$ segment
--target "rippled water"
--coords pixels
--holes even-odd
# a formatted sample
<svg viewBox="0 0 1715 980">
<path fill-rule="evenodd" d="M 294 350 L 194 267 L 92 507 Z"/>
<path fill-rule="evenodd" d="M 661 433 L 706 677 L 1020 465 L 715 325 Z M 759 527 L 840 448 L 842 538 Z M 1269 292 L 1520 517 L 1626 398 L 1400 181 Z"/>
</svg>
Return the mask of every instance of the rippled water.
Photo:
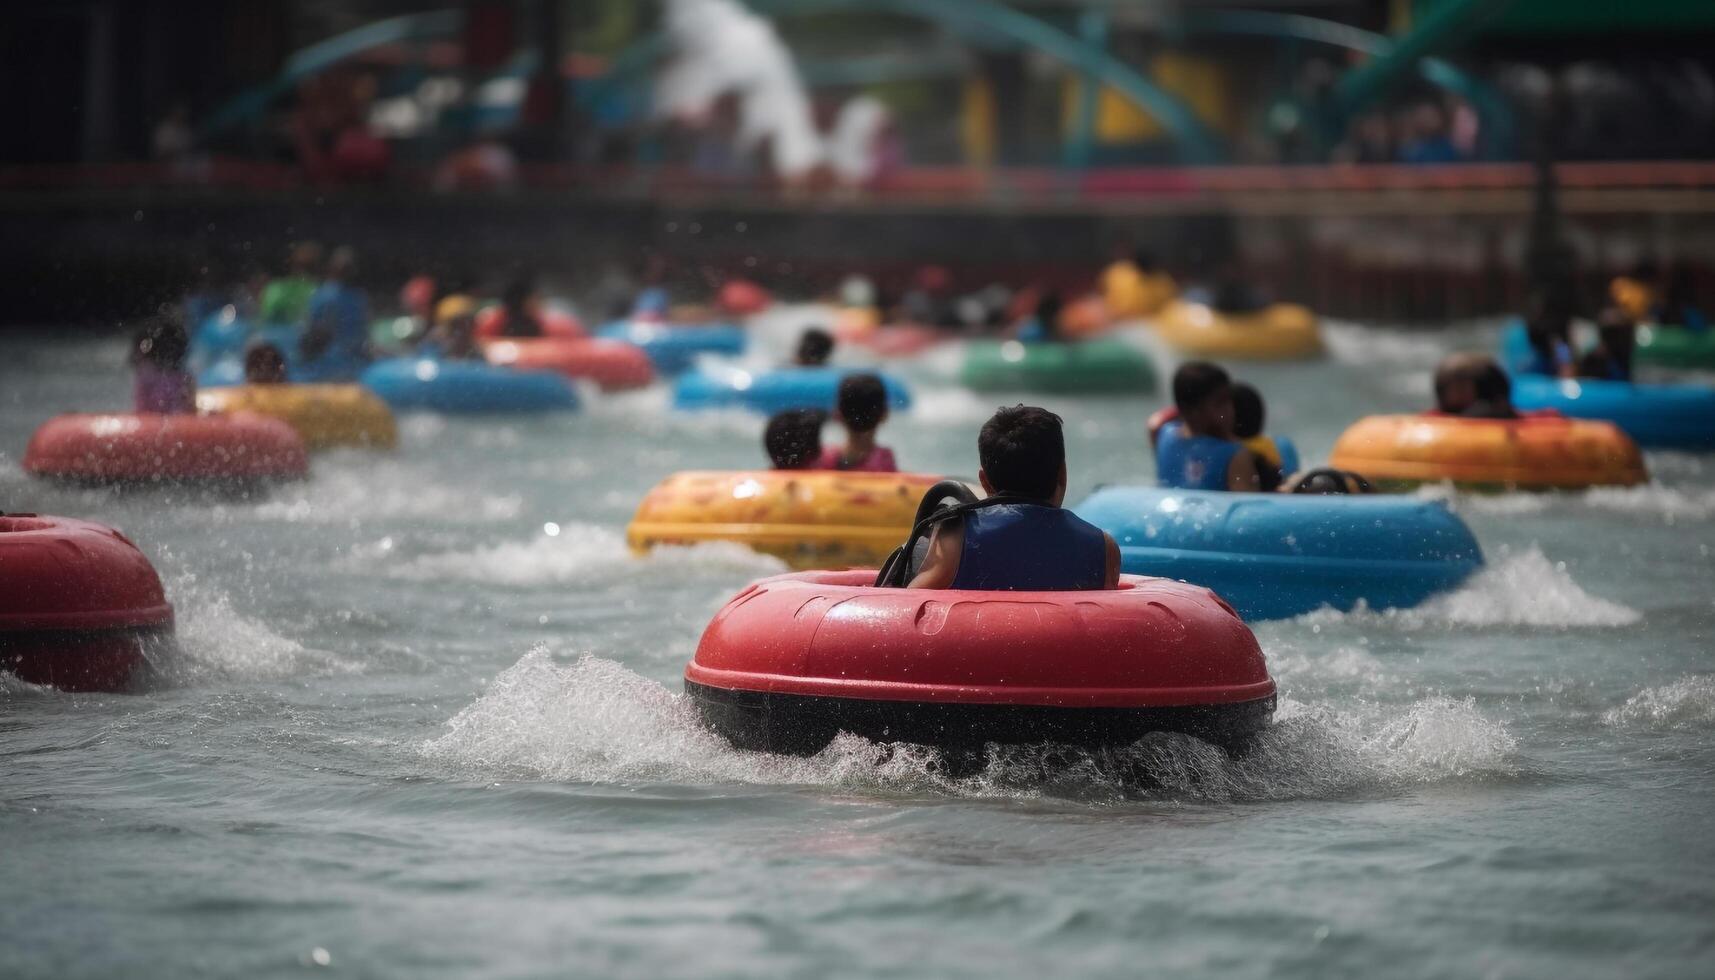
<svg viewBox="0 0 1715 980">
<path fill-rule="evenodd" d="M 1715 617 L 1715 459 L 1653 454 L 1654 486 L 1566 495 L 1454 498 L 1484 544 L 1491 567 L 1462 590 L 1410 612 L 1322 613 L 1257 628 L 1283 693 L 1278 723 L 1256 754 L 1235 763 L 1190 740 L 1159 739 L 1097 759 L 1041 750 L 997 754 L 979 776 L 951 781 L 919 753 L 845 738 L 812 760 L 735 753 L 697 727 L 678 692 L 678 675 L 709 615 L 728 594 L 777 566 L 738 547 L 673 550 L 634 560 L 621 530 L 640 494 L 673 469 L 757 464 L 757 422 L 736 416 L 674 418 L 661 391 L 600 400 L 581 417 L 513 420 L 407 419 L 397 454 L 319 456 L 311 479 L 249 502 L 57 489 L 24 479 L 16 462 L 33 427 L 60 410 L 123 406 L 127 393 L 118 342 L 44 335 L 0 337 L 0 508 L 87 516 L 123 527 L 155 560 L 179 609 L 183 652 L 165 689 L 132 696 L 66 695 L 0 679 L 0 976 L 285 976 L 325 968 L 362 976 L 1055 975 L 1063 974 L 1689 976 L 1715 972 L 1715 660 L 1710 653 Z M 1316 457 L 1356 415 L 1419 405 L 1434 357 L 1450 343 L 1487 343 L 1480 327 L 1432 338 L 1335 326 L 1329 363 L 1243 370 L 1269 397 L 1274 426 Z M 885 430 L 903 462 L 929 471 L 972 472 L 975 428 L 996 403 L 935 381 L 956 362 L 940 351 L 909 367 L 920 405 Z M 1075 499 L 1099 482 L 1148 478 L 1140 431 L 1153 399 L 1047 399 L 1069 419 Z"/>
</svg>

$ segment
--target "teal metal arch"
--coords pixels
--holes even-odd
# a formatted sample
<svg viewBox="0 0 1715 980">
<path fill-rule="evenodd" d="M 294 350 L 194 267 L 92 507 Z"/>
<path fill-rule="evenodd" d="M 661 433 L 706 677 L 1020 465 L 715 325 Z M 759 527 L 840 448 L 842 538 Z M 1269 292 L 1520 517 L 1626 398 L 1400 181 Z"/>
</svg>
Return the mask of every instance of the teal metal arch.
<svg viewBox="0 0 1715 980">
<path fill-rule="evenodd" d="M 443 38 L 456 34 L 464 25 L 464 12 L 458 8 L 398 16 L 378 21 L 301 49 L 290 56 L 275 79 L 245 91 L 217 108 L 201 125 L 199 135 L 204 138 L 216 135 L 259 114 L 276 99 L 289 92 L 300 81 L 324 71 L 340 62 L 372 49 L 390 44 Z"/>
<path fill-rule="evenodd" d="M 1228 10 L 1193 13 L 1181 21 L 1181 27 L 1189 34 L 1204 33 L 1259 36 L 1324 44 L 1367 54 L 1380 61 L 1389 60 L 1389 74 L 1413 63 L 1420 77 L 1431 84 L 1464 98 L 1479 112 L 1491 148 L 1510 148 L 1516 133 L 1516 119 L 1510 106 L 1494 89 L 1442 59 L 1413 52 L 1386 35 L 1345 24 L 1304 15 L 1260 11 Z M 1336 90 L 1338 118 L 1330 121 L 1342 129 L 1346 121 L 1379 93 L 1378 75 L 1362 75 L 1364 68 L 1343 77 Z"/>
<path fill-rule="evenodd" d="M 1215 163 L 1223 157 L 1218 141 L 1187 106 L 1099 46 L 1030 15 L 990 0 L 749 0 L 754 10 L 777 16 L 816 14 L 848 9 L 885 10 L 935 22 L 964 36 L 988 39 L 999 36 L 1042 52 L 1093 80 L 1110 86 L 1160 122 L 1188 163 Z M 207 138 L 255 116 L 300 81 L 365 51 L 388 44 L 446 37 L 457 33 L 465 23 L 463 10 L 451 9 L 389 18 L 310 46 L 290 56 L 277 78 L 244 92 L 220 107 L 201 125 L 200 136 Z M 613 91 L 609 86 L 627 84 L 648 71 L 667 49 L 659 34 L 638 40 L 615 57 L 611 71 L 592 85 L 596 91 Z M 522 62 L 509 67 L 515 70 L 528 67 Z"/>
</svg>

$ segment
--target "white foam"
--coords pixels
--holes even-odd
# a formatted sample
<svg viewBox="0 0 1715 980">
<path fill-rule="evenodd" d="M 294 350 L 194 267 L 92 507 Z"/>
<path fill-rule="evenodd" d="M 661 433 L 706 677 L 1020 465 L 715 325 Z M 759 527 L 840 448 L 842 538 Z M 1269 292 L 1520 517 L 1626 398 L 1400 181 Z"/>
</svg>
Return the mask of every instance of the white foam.
<svg viewBox="0 0 1715 980">
<path fill-rule="evenodd" d="M 183 573 L 173 578 L 168 590 L 176 608 L 177 655 L 159 664 L 168 680 L 197 683 L 214 679 L 275 680 L 310 674 L 344 674 L 361 672 L 361 663 L 344 660 L 330 652 L 313 649 L 270 629 L 267 625 L 236 610 L 227 594 L 200 584 L 194 574 Z"/>
<path fill-rule="evenodd" d="M 1345 614 L 1326 609 L 1299 617 L 1299 621 L 1314 625 L 1342 620 L 1375 621 L 1406 629 L 1518 626 L 1567 629 L 1628 626 L 1641 620 L 1641 614 L 1628 606 L 1588 594 L 1571 578 L 1564 563 L 1551 562 L 1536 546 L 1515 554 L 1504 547 L 1490 557 L 1490 564 L 1455 591 L 1434 597 L 1416 608 L 1373 611 L 1361 607 Z"/>
<path fill-rule="evenodd" d="M 1461 493 L 1450 483 L 1421 485 L 1413 494 L 1420 499 L 1444 502 L 1457 511 L 1497 516 L 1511 516 L 1539 513 L 1548 509 L 1555 499 L 1552 495 L 1543 493 L 1480 494 Z"/>
<path fill-rule="evenodd" d="M 1709 729 L 1715 726 L 1715 675 L 1690 675 L 1664 686 L 1644 689 L 1619 706 L 1602 714 L 1602 721 L 1611 727 L 1660 731 Z"/>
<path fill-rule="evenodd" d="M 1679 519 L 1706 519 L 1715 514 L 1715 489 L 1692 490 L 1673 488 L 1654 483 L 1631 487 L 1603 487 L 1590 489 L 1582 495 L 1582 501 L 1592 509 L 1629 514 L 1658 515 L 1670 523 Z"/>
<path fill-rule="evenodd" d="M 511 586 L 531 586 L 577 582 L 599 582 L 644 576 L 658 578 L 666 568 L 702 574 L 718 573 L 756 577 L 780 573 L 786 568 L 778 559 L 758 553 L 736 542 L 713 542 L 687 547 L 657 547 L 644 556 L 633 556 L 622 535 L 610 528 L 586 523 L 556 524 L 525 540 L 508 541 L 464 551 L 452 551 L 419 556 L 389 570 L 393 576 L 416 580 L 459 580 Z"/>
<path fill-rule="evenodd" d="M 1446 338 L 1439 334 L 1417 333 L 1394 329 L 1382 329 L 1346 321 L 1323 319 L 1321 329 L 1325 345 L 1337 361 L 1353 365 L 1419 365 L 1435 363 L 1451 349 Z"/>
<path fill-rule="evenodd" d="M 449 721 L 446 733 L 421 745 L 424 755 L 471 778 L 526 776 L 559 781 L 606 782 L 797 784 L 967 796 L 1033 796 L 1047 794 L 1111 799 L 1131 794 L 1141 786 L 1174 798 L 1228 800 L 1324 797 L 1459 778 L 1512 774 L 1513 739 L 1501 725 L 1484 717 L 1470 700 L 1428 698 L 1400 709 L 1373 709 L 1364 714 L 1305 707 L 1285 698 L 1276 725 L 1262 736 L 1253 752 L 1239 759 L 1187 736 L 1153 735 L 1124 750 L 1093 752 L 1050 746 L 991 748 L 981 773 L 964 777 L 950 777 L 936 754 L 917 747 L 879 744 L 844 734 L 815 757 L 802 758 L 736 751 L 702 727 L 688 699 L 613 662 L 590 656 L 560 665 L 540 646 L 497 676 L 480 697 Z"/>
<path fill-rule="evenodd" d="M 314 524 L 347 524 L 368 519 L 406 520 L 415 519 L 477 523 L 515 519 L 522 507 L 521 496 L 476 492 L 412 470 L 395 461 L 371 462 L 360 468 L 341 469 L 321 468 L 312 480 L 279 487 L 267 498 L 246 510 L 257 519 Z M 216 518 L 229 515 L 225 508 L 215 508 Z"/>
</svg>

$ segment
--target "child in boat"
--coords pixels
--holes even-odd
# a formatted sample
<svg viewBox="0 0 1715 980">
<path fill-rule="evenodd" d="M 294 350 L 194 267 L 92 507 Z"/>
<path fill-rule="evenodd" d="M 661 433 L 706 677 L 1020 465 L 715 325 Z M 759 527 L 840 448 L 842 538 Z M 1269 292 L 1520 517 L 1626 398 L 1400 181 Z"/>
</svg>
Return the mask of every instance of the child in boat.
<svg viewBox="0 0 1715 980">
<path fill-rule="evenodd" d="M 1256 455 L 1237 440 L 1234 430 L 1235 407 L 1231 379 L 1225 370 L 1211 363 L 1194 361 L 1181 365 L 1173 377 L 1173 396 L 1179 419 L 1162 426 L 1156 436 L 1156 457 L 1159 482 L 1164 486 L 1182 489 L 1254 491 L 1261 489 Z"/>
<path fill-rule="evenodd" d="M 1271 437 L 1263 433 L 1266 417 L 1266 408 L 1259 391 L 1248 383 L 1236 382 L 1231 385 L 1233 405 L 1233 432 L 1236 439 L 1255 457 L 1259 488 L 1267 493 L 1277 490 L 1287 474 L 1284 470 L 1285 460 L 1279 444 Z"/>
<path fill-rule="evenodd" d="M 335 250 L 329 261 L 325 281 L 316 290 L 309 303 L 307 326 L 300 344 L 301 362 L 298 367 L 305 380 L 322 381 L 353 381 L 369 359 L 368 306 L 365 293 L 351 284 L 356 264 L 355 252 L 347 246 Z"/>
<path fill-rule="evenodd" d="M 270 280 L 262 291 L 259 307 L 259 315 L 264 324 L 273 325 L 299 326 L 307 315 L 311 297 L 316 289 L 315 274 L 322 261 L 322 248 L 314 242 L 300 242 L 293 247 L 289 257 L 287 274 Z"/>
<path fill-rule="evenodd" d="M 889 417 L 888 394 L 884 383 L 879 376 L 867 373 L 850 375 L 842 379 L 838 389 L 836 418 L 847 431 L 847 441 L 843 447 L 830 446 L 822 449 L 816 464 L 816 468 L 865 472 L 897 472 L 897 465 L 892 450 L 876 443 L 877 428 Z"/>
<path fill-rule="evenodd" d="M 521 278 L 508 284 L 503 293 L 499 335 L 508 338 L 535 338 L 543 336 L 544 330 L 541 322 L 534 312 L 535 302 L 535 290 L 529 279 Z"/>
<path fill-rule="evenodd" d="M 1533 353 L 1532 359 L 1524 369 L 1526 373 L 1543 374 L 1556 377 L 1571 377 L 1576 373 L 1575 356 L 1571 340 L 1572 305 L 1561 290 L 1540 290 L 1532 296 L 1525 321 L 1526 331 Z"/>
<path fill-rule="evenodd" d="M 162 315 L 152 320 L 140 331 L 135 340 L 131 360 L 135 370 L 134 387 L 134 408 L 137 413 L 195 414 L 196 386 L 195 379 L 183 364 L 190 345 L 183 325 L 175 318 Z"/>
<path fill-rule="evenodd" d="M 1453 353 L 1444 357 L 1437 367 L 1433 377 L 1433 384 L 1436 401 L 1435 414 L 1453 416 L 1463 415 L 1477 400 L 1476 378 L 1481 374 L 1488 359 L 1482 355 L 1467 353 Z"/>
<path fill-rule="evenodd" d="M 278 347 L 268 343 L 259 343 L 252 346 L 246 351 L 244 359 L 244 376 L 246 384 L 281 384 L 287 382 L 287 364 L 283 353 Z"/>
<path fill-rule="evenodd" d="M 826 365 L 833 351 L 835 343 L 833 336 L 820 328 L 811 327 L 804 330 L 800 336 L 795 355 L 794 364 L 800 367 L 822 367 Z"/>
<path fill-rule="evenodd" d="M 1605 308 L 1598 317 L 1598 344 L 1579 359 L 1578 377 L 1603 380 L 1630 381 L 1632 372 L 1632 358 L 1635 345 L 1635 323 L 1625 310 L 1616 305 Z"/>
<path fill-rule="evenodd" d="M 1067 486 L 1067 469 L 1061 418 L 1045 409 L 1020 405 L 998 410 L 979 433 L 979 479 L 991 502 L 936 525 L 920 570 L 910 583 L 911 588 L 1038 591 L 1112 589 L 1118 586 L 1120 553 L 1111 536 L 1061 507 Z"/>
<path fill-rule="evenodd" d="M 824 413 L 816 410 L 794 409 L 778 413 L 770 418 L 765 428 L 763 442 L 773 468 L 779 470 L 814 469 L 822 453 L 821 430 L 826 418 Z"/>
<path fill-rule="evenodd" d="M 1473 381 L 1475 400 L 1461 414 L 1468 418 L 1497 419 L 1508 420 L 1521 418 L 1520 413 L 1512 406 L 1510 377 L 1492 358 L 1483 357 L 1477 369 Z"/>
</svg>

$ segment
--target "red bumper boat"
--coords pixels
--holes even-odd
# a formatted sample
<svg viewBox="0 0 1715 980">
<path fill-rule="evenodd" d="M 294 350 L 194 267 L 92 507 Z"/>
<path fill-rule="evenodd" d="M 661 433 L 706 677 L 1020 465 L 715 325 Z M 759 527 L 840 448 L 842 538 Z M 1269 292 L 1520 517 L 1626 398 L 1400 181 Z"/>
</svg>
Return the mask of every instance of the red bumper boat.
<svg viewBox="0 0 1715 980">
<path fill-rule="evenodd" d="M 617 340 L 545 337 L 521 339 L 499 339 L 482 342 L 483 354 L 490 364 L 524 370 L 554 371 L 571 378 L 592 381 L 605 391 L 646 387 L 655 377 L 653 365 L 646 353 L 635 345 Z"/>
<path fill-rule="evenodd" d="M 1255 637 L 1229 606 L 1207 589 L 1161 579 L 1125 576 L 1120 590 L 1049 592 L 932 591 L 874 587 L 875 572 L 794 573 L 757 581 L 727 603 L 708 626 L 685 673 L 685 687 L 708 726 L 741 749 L 813 755 L 842 730 L 874 740 L 915 743 L 953 751 L 980 751 L 985 744 L 1053 743 L 1097 748 L 1125 746 L 1152 732 L 1179 732 L 1238 751 L 1273 718 L 1276 690 Z"/>
<path fill-rule="evenodd" d="M 174 617 L 158 576 L 146 557 L 118 531 L 102 525 L 68 518 L 15 514 L 0 516 L 0 668 L 32 683 L 76 691 L 113 691 L 125 689 L 137 679 L 148 660 L 171 645 Z"/>
<path fill-rule="evenodd" d="M 23 460 L 24 469 L 32 475 L 75 482 L 121 484 L 156 482 L 243 485 L 303 477 L 308 467 L 305 445 L 296 431 L 283 420 L 247 413 L 225 415 L 67 414 L 48 420 L 32 436 Z"/>
</svg>

